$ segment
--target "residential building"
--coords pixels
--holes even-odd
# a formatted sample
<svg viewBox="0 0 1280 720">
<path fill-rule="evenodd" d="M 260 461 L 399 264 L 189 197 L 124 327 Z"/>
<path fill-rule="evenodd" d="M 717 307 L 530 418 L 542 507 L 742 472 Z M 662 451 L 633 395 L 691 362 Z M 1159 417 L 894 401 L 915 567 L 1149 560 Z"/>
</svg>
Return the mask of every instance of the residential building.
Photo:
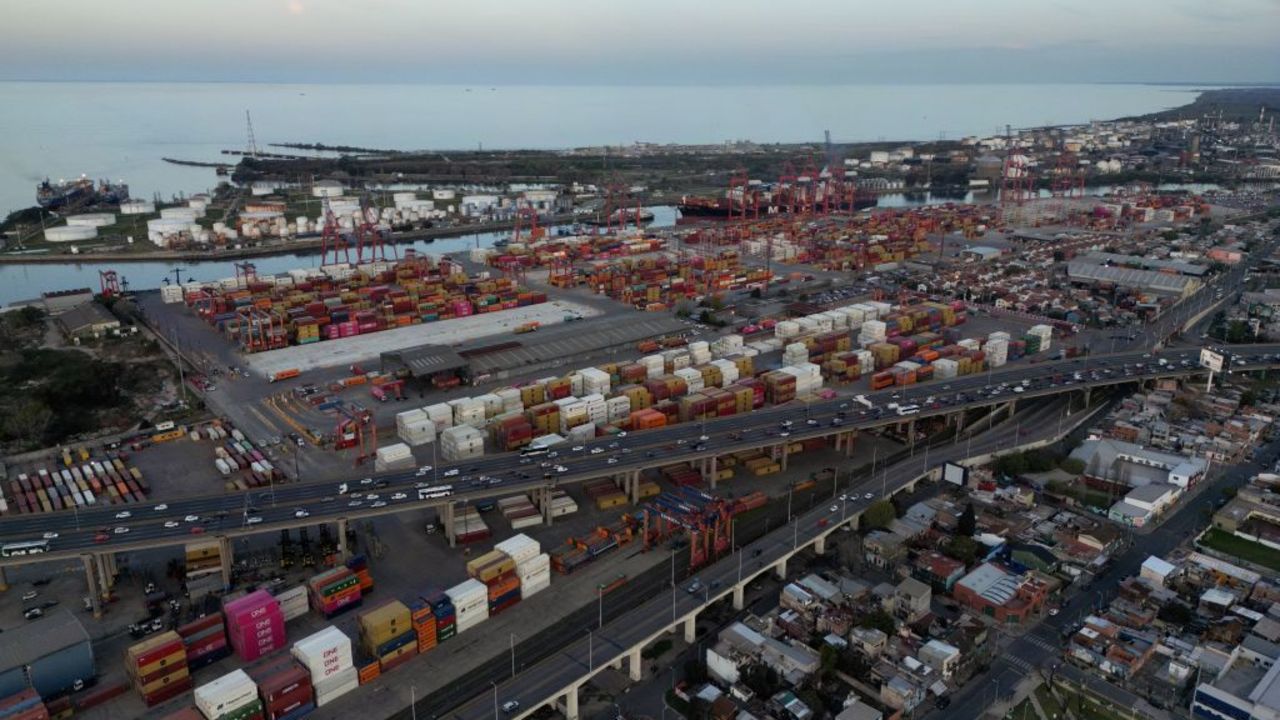
<svg viewBox="0 0 1280 720">
<path fill-rule="evenodd" d="M 961 654 L 959 649 L 949 644 L 933 638 L 919 648 L 917 655 L 918 659 L 941 675 L 944 680 L 950 680 L 960 662 Z"/>
<path fill-rule="evenodd" d="M 1168 578 L 1175 572 L 1176 568 L 1174 565 L 1160 558 L 1153 556 L 1149 556 L 1142 564 L 1140 571 L 1140 577 L 1147 580 L 1157 587 L 1164 587 L 1167 583 Z"/>
<path fill-rule="evenodd" d="M 51 316 L 56 316 L 93 300 L 93 291 L 88 288 L 75 289 L 42 293 L 41 299 L 45 312 Z"/>
<path fill-rule="evenodd" d="M 938 592 L 949 593 L 964 574 L 965 567 L 963 563 L 935 551 L 931 551 L 918 556 L 912 566 L 912 575 L 923 582 L 927 583 Z"/>
<path fill-rule="evenodd" d="M 850 635 L 851 644 L 854 649 L 870 659 L 877 659 L 887 646 L 888 637 L 883 631 L 873 628 L 856 627 L 851 630 Z"/>
<path fill-rule="evenodd" d="M 836 715 L 835 720 L 884 720 L 884 714 L 879 710 L 859 700 L 856 700 L 846 705 L 840 713 Z"/>
<path fill-rule="evenodd" d="M 1069 456 L 1085 463 L 1085 477 L 1136 487 L 1154 483 L 1168 483 L 1184 489 L 1199 481 L 1208 468 L 1207 462 L 1202 458 L 1157 451 L 1113 438 L 1103 438 L 1082 442 Z"/>
<path fill-rule="evenodd" d="M 914 578 L 907 577 L 898 584 L 895 594 L 895 612 L 898 617 L 908 623 L 912 623 L 929 614 L 932 594 L 930 587 L 926 584 Z"/>
<path fill-rule="evenodd" d="M 1241 657 L 1234 651 L 1231 660 L 1216 677 L 1209 681 L 1202 680 L 1195 689 L 1191 709 L 1193 717 L 1209 720 L 1237 719 L 1242 720 L 1262 719 L 1271 720 L 1280 716 L 1280 663 L 1262 664 Z"/>
<path fill-rule="evenodd" d="M 864 558 L 866 562 L 880 569 L 892 570 L 906 557 L 905 539 L 894 533 L 881 530 L 875 530 L 868 533 L 863 540 L 863 548 Z"/>
</svg>

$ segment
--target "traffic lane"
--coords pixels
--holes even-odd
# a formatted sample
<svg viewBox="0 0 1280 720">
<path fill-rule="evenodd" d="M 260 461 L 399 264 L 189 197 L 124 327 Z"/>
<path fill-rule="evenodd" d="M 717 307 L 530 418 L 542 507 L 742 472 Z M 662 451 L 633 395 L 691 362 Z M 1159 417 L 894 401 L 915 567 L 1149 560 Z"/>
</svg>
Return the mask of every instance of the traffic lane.
<svg viewBox="0 0 1280 720">
<path fill-rule="evenodd" d="M 716 421 L 711 421 L 713 429 L 705 432 L 725 432 L 737 428 L 746 428 L 749 424 L 755 432 L 761 429 L 754 426 L 762 422 L 768 422 L 776 416 L 797 415 L 802 410 L 811 416 L 816 412 L 819 418 L 825 417 L 821 409 L 829 410 L 834 406 L 839 408 L 841 398 L 834 400 L 802 406 L 777 408 L 772 412 L 746 414 L 729 419 L 731 422 L 715 426 Z M 187 514 L 234 509 L 235 504 L 242 501 L 242 497 L 230 497 L 195 499 L 187 501 L 176 501 L 170 512 Z M 15 521 L 0 525 L 0 534 L 6 535 L 21 534 L 25 540 L 29 534 L 60 526 L 66 522 L 65 512 L 61 522 L 52 514 L 43 514 L 39 520 Z M 334 487 L 332 483 L 318 484 L 286 484 L 276 491 L 278 502 L 292 503 L 323 498 L 324 486 Z M 1015 398 L 1005 397 L 998 400 L 989 397 L 925 410 L 920 416 L 927 416 L 954 411 L 958 409 L 989 404 Z M 885 419 L 881 410 L 879 415 L 869 418 L 861 417 L 848 423 L 848 430 L 901 421 L 893 416 Z M 513 455 L 493 457 L 479 463 L 467 466 L 468 471 L 479 471 L 491 466 L 498 467 L 509 465 Z M 1060 384 L 1050 387 L 1014 395 L 1014 396 L 1033 397 L 1061 392 L 1067 388 Z M 383 478 L 390 483 L 406 483 L 418 481 L 422 478 L 415 473 L 394 474 Z M 109 508 L 96 515 L 88 514 L 84 522 L 95 524 L 114 521 L 114 516 L 107 518 L 114 508 Z M 1126 376 L 1091 381 L 1081 384 L 1092 386 L 1111 384 L 1130 381 L 1138 378 Z M 578 472 L 591 473 L 598 470 L 608 470 L 608 461 L 604 459 L 603 464 L 590 462 L 589 457 L 586 466 L 577 468 Z M 1153 376 L 1190 372 L 1194 369 L 1176 369 L 1151 370 L 1142 375 Z M 1000 377 L 1015 380 L 1029 373 L 1043 372 L 1035 368 L 1025 368 Z M 692 437 L 694 432 L 702 432 L 689 426 L 674 433 L 677 443 L 683 438 Z M 962 388 L 982 382 L 981 373 L 965 383 L 952 383 L 953 393 L 960 393 L 964 391 L 954 389 L 955 384 L 960 384 Z M 625 466 L 620 463 L 611 470 L 618 472 L 647 465 L 647 463 L 631 463 Z M 643 438 L 646 433 L 641 433 L 641 438 L 657 443 L 669 441 L 673 434 L 669 433 L 664 437 Z M 512 488 L 502 486 L 507 483 L 498 483 L 487 489 L 494 491 L 511 492 Z M 823 429 L 802 430 L 799 432 L 811 435 L 825 434 Z M 1114 363 L 1128 356 L 1119 356 L 1108 359 L 1106 363 Z M 731 451 L 725 448 L 717 448 L 716 453 Z M 743 437 L 743 444 L 750 445 L 752 441 Z M 565 480 L 578 480 L 566 474 Z M 868 415 L 867 411 L 858 411 L 861 416 Z M 536 478 L 529 478 L 529 482 L 537 482 Z M 802 434 L 796 439 L 802 439 L 806 435 Z M 577 458 L 565 458 L 567 462 Z M 783 439 L 778 432 L 779 442 Z M 94 513 L 87 509 L 84 513 Z M 821 410 L 813 411 L 814 406 Z M 1260 348 L 1272 346 L 1256 346 Z"/>
</svg>

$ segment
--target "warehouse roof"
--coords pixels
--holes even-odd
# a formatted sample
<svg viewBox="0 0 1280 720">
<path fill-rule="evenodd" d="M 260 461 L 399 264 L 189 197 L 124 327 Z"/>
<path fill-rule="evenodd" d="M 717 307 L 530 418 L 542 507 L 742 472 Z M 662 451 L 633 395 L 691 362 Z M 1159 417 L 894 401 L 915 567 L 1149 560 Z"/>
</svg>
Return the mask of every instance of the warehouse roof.
<svg viewBox="0 0 1280 720">
<path fill-rule="evenodd" d="M 90 301 L 77 306 L 59 315 L 57 321 L 64 329 L 68 333 L 72 335 L 91 330 L 99 326 L 118 327 L 121 323 L 109 310 L 95 302 Z"/>
<path fill-rule="evenodd" d="M 548 338 L 524 341 L 520 347 L 505 349 L 502 352 L 472 357 L 470 362 L 473 374 L 477 375 L 519 368 L 559 359 L 570 362 L 575 358 L 608 348 L 634 344 L 639 341 L 690 329 L 683 323 L 671 317 L 654 317 L 641 315 L 620 320 L 611 326 L 597 321 L 590 324 L 590 332 L 579 332 L 558 334 Z"/>
<path fill-rule="evenodd" d="M 1151 270 L 1168 270 L 1187 275 L 1198 276 L 1204 275 L 1208 270 L 1208 266 L 1180 261 L 1104 252 L 1099 251 L 1077 256 L 1076 260 L 1082 262 L 1101 265 L 1116 265 L 1131 266 Z"/>
<path fill-rule="evenodd" d="M 989 563 L 984 563 L 961 579 L 957 584 L 968 589 L 994 605 L 1003 605 L 1014 598 L 1021 584 L 1021 579 L 1006 572 L 997 566 Z"/>
<path fill-rule="evenodd" d="M 1072 279 L 1114 283 L 1118 285 L 1148 289 L 1161 292 L 1180 294 L 1186 292 L 1189 287 L 1196 283 L 1196 279 L 1188 276 L 1147 270 L 1119 268 L 1080 261 L 1070 261 L 1067 268 L 1068 274 Z"/>
<path fill-rule="evenodd" d="M 79 620 L 69 610 L 63 609 L 49 614 L 41 621 L 22 625 L 4 634 L 5 651 L 0 656 L 0 669 L 4 670 L 29 665 L 43 657 L 59 650 L 81 643 L 90 641 L 89 635 Z"/>
<path fill-rule="evenodd" d="M 383 352 L 381 358 L 384 367 L 388 365 L 406 369 L 416 376 L 428 376 L 441 372 L 468 367 L 468 362 L 452 349 L 445 346 L 426 344 L 398 350 Z"/>
</svg>

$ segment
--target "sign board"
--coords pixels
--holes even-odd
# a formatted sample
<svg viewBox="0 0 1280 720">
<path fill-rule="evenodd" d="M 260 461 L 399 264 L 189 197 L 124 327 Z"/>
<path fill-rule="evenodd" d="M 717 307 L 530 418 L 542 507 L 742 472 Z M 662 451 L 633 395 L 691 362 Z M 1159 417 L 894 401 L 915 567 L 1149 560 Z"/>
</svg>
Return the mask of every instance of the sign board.
<svg viewBox="0 0 1280 720">
<path fill-rule="evenodd" d="M 1200 365 L 1214 372 L 1222 372 L 1225 365 L 1225 358 L 1223 354 L 1203 347 L 1200 352 Z"/>
<path fill-rule="evenodd" d="M 962 487 L 966 484 L 967 476 L 967 468 L 957 464 L 948 462 L 944 464 L 942 479 L 946 482 Z"/>
</svg>

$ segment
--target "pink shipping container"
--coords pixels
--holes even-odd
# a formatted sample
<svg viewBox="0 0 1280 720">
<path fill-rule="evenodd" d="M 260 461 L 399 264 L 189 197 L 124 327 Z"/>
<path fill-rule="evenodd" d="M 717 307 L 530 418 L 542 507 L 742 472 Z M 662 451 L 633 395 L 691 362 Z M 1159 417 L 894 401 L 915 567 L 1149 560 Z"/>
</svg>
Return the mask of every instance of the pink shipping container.
<svg viewBox="0 0 1280 720">
<path fill-rule="evenodd" d="M 283 616 L 278 610 L 247 625 L 239 626 L 231 630 L 230 635 L 231 644 L 241 658 L 247 661 L 251 661 L 285 647 L 287 643 Z"/>
</svg>

